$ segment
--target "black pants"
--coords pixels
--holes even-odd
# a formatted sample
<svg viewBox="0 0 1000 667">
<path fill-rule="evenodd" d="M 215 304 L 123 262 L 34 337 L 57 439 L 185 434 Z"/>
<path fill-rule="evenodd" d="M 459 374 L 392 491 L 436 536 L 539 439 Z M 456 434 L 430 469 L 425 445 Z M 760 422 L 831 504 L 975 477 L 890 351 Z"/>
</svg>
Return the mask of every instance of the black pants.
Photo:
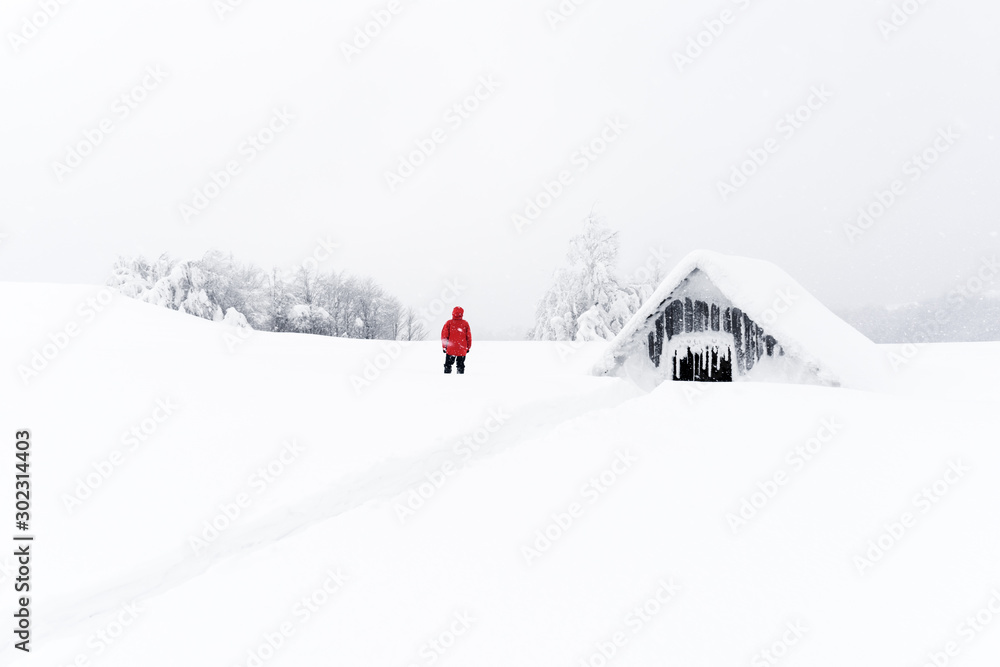
<svg viewBox="0 0 1000 667">
<path fill-rule="evenodd" d="M 460 356 L 446 355 L 445 359 L 444 372 L 447 373 L 452 373 L 452 365 L 457 361 L 457 374 L 464 374 L 465 366 L 465 356 Z"/>
</svg>

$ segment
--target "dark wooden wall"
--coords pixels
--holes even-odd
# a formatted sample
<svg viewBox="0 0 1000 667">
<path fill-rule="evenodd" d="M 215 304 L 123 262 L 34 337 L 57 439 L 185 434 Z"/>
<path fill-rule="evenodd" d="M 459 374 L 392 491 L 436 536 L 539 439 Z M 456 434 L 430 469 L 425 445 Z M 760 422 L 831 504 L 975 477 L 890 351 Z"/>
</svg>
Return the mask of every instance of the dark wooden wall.
<svg viewBox="0 0 1000 667">
<path fill-rule="evenodd" d="M 660 366 L 664 340 L 668 341 L 677 335 L 707 331 L 720 331 L 733 334 L 737 373 L 743 374 L 752 369 L 755 363 L 763 356 L 783 355 L 783 351 L 772 336 L 766 334 L 763 329 L 738 308 L 721 308 L 717 304 L 685 298 L 661 303 L 654 314 L 648 318 L 646 324 L 649 356 L 656 367 Z"/>
</svg>

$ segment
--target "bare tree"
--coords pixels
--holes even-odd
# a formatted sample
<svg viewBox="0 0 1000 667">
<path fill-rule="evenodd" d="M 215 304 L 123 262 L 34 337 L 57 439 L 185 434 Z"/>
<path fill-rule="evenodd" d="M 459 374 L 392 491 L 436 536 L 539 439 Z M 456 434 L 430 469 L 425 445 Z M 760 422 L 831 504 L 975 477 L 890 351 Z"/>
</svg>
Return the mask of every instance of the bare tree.
<svg viewBox="0 0 1000 667">
<path fill-rule="evenodd" d="M 417 312 L 412 307 L 406 307 L 401 314 L 402 329 L 401 327 L 401 340 L 410 341 L 424 340 L 428 333 L 426 327 Z"/>
<path fill-rule="evenodd" d="M 399 340 L 402 330 L 402 319 L 403 309 L 402 305 L 396 297 L 390 295 L 386 295 L 382 298 L 384 303 L 383 309 L 381 330 L 378 337 L 390 340 Z"/>
</svg>

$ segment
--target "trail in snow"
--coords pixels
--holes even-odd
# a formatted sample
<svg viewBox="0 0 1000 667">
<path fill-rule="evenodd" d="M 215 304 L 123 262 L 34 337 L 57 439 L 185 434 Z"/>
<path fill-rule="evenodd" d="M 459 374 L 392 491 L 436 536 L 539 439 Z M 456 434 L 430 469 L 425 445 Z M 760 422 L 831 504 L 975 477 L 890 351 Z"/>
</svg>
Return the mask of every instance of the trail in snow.
<svg viewBox="0 0 1000 667">
<path fill-rule="evenodd" d="M 97 621 L 118 611 L 125 602 L 137 602 L 154 597 L 201 575 L 217 564 L 235 555 L 255 551 L 368 503 L 393 500 L 426 480 L 426 476 L 457 456 L 450 444 L 423 456 L 388 459 L 365 474 L 349 479 L 327 494 L 311 498 L 285 510 L 243 526 L 238 523 L 221 534 L 202 554 L 195 556 L 186 544 L 171 558 L 146 568 L 146 572 L 133 575 L 126 583 L 58 601 L 53 606 L 65 609 L 52 615 L 49 622 L 36 628 L 39 638 L 71 632 L 79 623 Z M 554 430 L 563 424 L 595 410 L 609 409 L 641 394 L 637 389 L 626 383 L 617 381 L 583 399 L 560 399 L 537 405 L 514 416 L 463 464 L 463 469 L 506 449 L 523 444 Z M 13 650 L 12 643 L 5 647 L 4 654 Z"/>
</svg>

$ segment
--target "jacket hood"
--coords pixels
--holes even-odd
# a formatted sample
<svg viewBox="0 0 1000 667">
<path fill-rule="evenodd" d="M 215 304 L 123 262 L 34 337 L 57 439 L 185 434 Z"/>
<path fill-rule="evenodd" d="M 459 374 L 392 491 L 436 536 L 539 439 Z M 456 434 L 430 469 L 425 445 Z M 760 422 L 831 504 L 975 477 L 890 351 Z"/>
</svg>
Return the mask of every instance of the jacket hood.
<svg viewBox="0 0 1000 667">
<path fill-rule="evenodd" d="M 455 307 L 452 314 L 454 319 L 460 319 L 464 316 L 464 312 L 463 308 L 459 307 Z"/>
</svg>

